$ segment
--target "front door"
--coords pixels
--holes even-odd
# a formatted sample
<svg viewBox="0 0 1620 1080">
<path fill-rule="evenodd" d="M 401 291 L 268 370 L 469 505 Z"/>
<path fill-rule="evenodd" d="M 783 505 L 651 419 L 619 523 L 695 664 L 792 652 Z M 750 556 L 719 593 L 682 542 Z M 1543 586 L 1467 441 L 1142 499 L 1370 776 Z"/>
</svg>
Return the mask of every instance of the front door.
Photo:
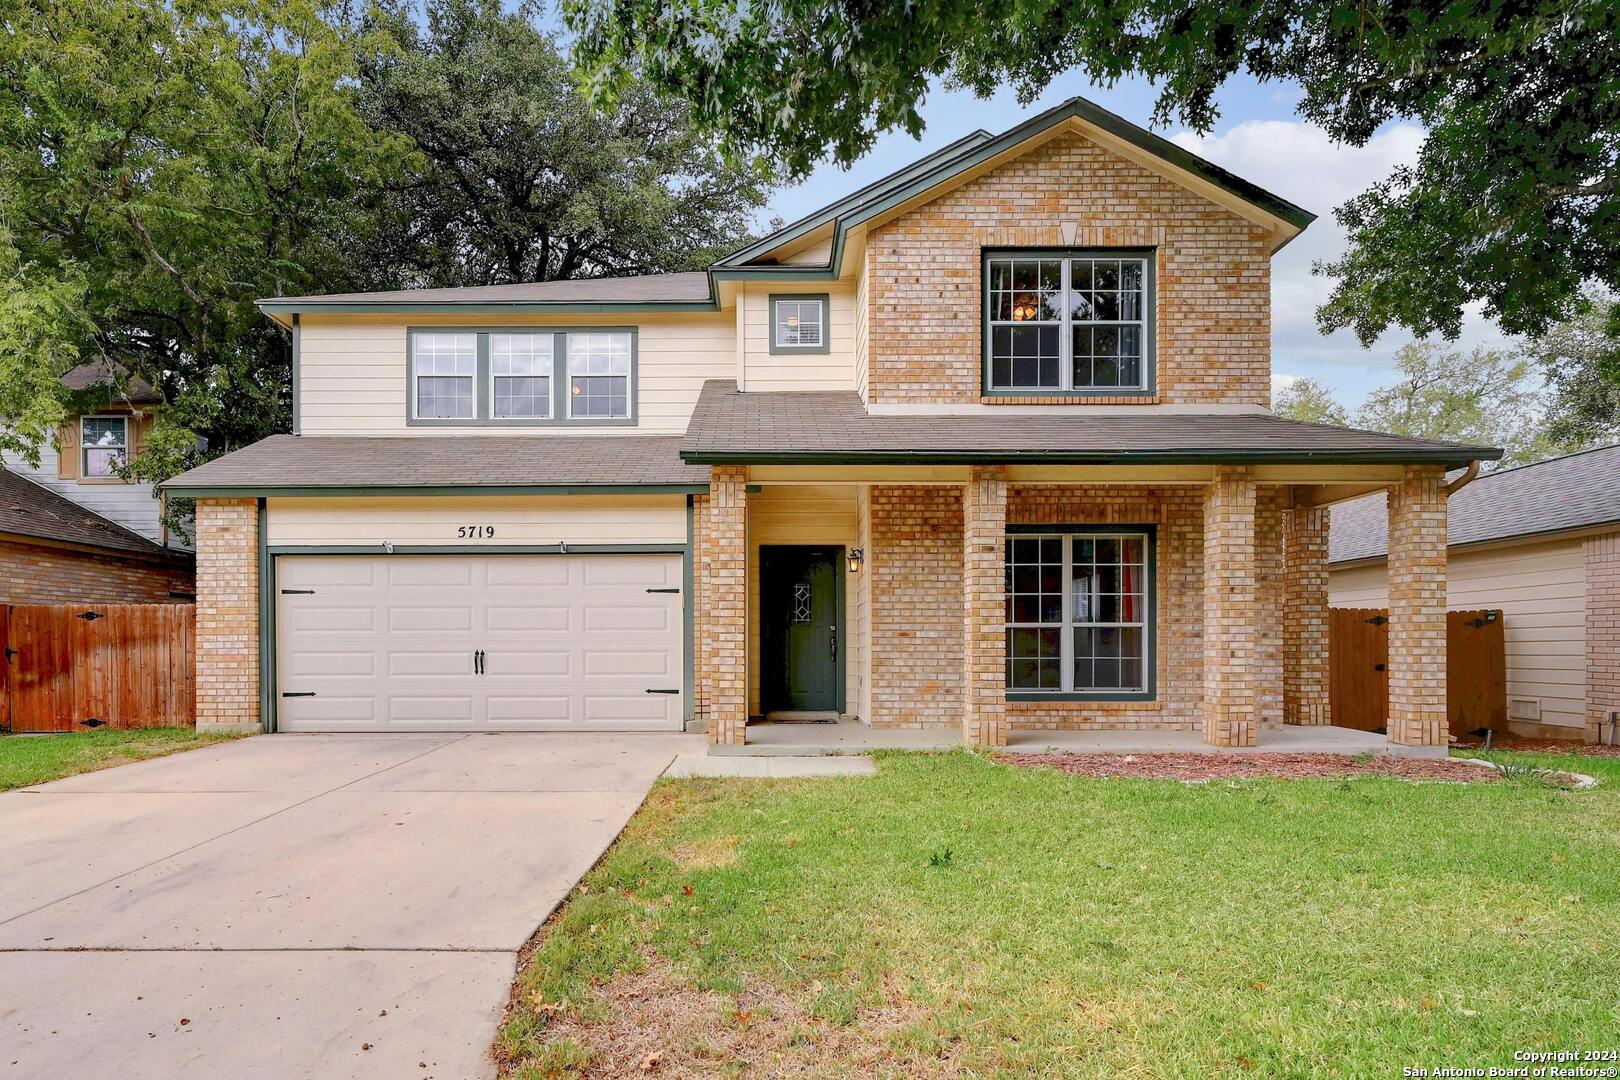
<svg viewBox="0 0 1620 1080">
<path fill-rule="evenodd" d="M 842 579 L 839 569 L 844 557 L 842 547 L 763 545 L 760 550 L 761 672 L 762 708 L 766 711 L 842 711 Z"/>
</svg>

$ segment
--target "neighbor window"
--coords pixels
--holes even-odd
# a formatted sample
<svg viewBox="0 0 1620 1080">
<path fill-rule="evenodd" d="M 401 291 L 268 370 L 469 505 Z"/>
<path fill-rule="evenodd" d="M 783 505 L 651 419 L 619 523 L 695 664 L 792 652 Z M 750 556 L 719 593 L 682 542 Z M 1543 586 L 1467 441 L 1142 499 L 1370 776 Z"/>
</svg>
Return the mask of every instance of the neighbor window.
<svg viewBox="0 0 1620 1080">
<path fill-rule="evenodd" d="M 569 333 L 567 337 L 567 358 L 569 374 L 569 416 L 607 419 L 628 417 L 632 347 L 629 335 L 624 333 Z"/>
<path fill-rule="evenodd" d="M 1012 691 L 1138 696 L 1151 695 L 1151 626 L 1150 619 L 1152 534 L 1144 531 L 1076 532 L 1066 533 L 1012 534 L 1006 538 L 1006 689 Z"/>
<path fill-rule="evenodd" d="M 1153 273 L 1150 253 L 1099 252 L 1095 253 L 1003 253 L 985 257 L 986 386 L 989 391 L 1050 393 L 1143 391 L 1149 388 L 1152 349 Z"/>
<path fill-rule="evenodd" d="M 546 418 L 551 414 L 551 377 L 553 365 L 553 334 L 505 334 L 491 333 L 489 339 L 492 416 L 498 418 Z"/>
<path fill-rule="evenodd" d="M 81 442 L 81 476 L 85 478 L 116 478 L 120 467 L 126 459 L 128 450 L 128 417 L 85 416 L 80 420 Z"/>
<path fill-rule="evenodd" d="M 516 426 L 581 426 L 635 422 L 635 329 L 617 329 L 501 328 L 456 332 L 422 329 L 409 330 L 410 392 L 408 423 L 421 425 Z"/>
<path fill-rule="evenodd" d="M 477 334 L 423 333 L 413 336 L 413 364 L 416 417 L 430 419 L 470 419 L 476 415 Z"/>
<path fill-rule="evenodd" d="M 771 352 L 827 352 L 827 297 L 823 295 L 808 296 L 770 296 L 771 322 Z"/>
</svg>

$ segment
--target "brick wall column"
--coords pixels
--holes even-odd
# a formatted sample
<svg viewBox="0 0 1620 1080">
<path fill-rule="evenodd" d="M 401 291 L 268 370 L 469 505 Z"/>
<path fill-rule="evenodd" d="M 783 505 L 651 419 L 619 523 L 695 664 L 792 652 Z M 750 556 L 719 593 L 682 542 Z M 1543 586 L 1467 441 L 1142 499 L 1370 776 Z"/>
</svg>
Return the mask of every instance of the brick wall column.
<svg viewBox="0 0 1620 1080">
<path fill-rule="evenodd" d="M 963 579 L 965 626 L 964 656 L 963 739 L 970 746 L 1003 746 L 1007 743 L 1005 649 L 1005 550 L 1007 491 L 1004 469 L 975 466 L 963 493 Z"/>
<path fill-rule="evenodd" d="M 1438 466 L 1406 466 L 1403 479 L 1388 492 L 1389 679 L 1388 742 L 1403 745 L 1444 745 L 1448 743 L 1446 685 L 1447 503 L 1443 472 Z"/>
<path fill-rule="evenodd" d="M 199 731 L 253 732 L 260 728 L 258 517 L 256 499 L 197 500 L 195 521 L 196 575 L 196 726 Z"/>
<path fill-rule="evenodd" d="M 710 743 L 741 744 L 746 742 L 747 706 L 746 585 L 746 468 L 738 466 L 714 466 L 711 470 L 711 491 L 708 500 L 709 520 L 706 535 L 705 612 L 701 623 L 704 656 L 709 682 L 706 698 L 709 714 L 708 732 Z"/>
<path fill-rule="evenodd" d="M 1203 739 L 1209 744 L 1226 747 L 1253 746 L 1257 739 L 1256 678 L 1259 609 L 1256 546 L 1256 485 L 1248 468 L 1217 468 L 1215 479 L 1206 493 L 1204 507 L 1204 672 Z"/>
<path fill-rule="evenodd" d="M 1283 515 L 1284 578 L 1283 619 L 1284 653 L 1284 722 L 1293 725 L 1330 725 L 1328 582 L 1327 554 L 1330 513 L 1324 506 L 1289 509 Z"/>
<path fill-rule="evenodd" d="M 1589 537 L 1584 543 L 1586 587 L 1586 695 L 1585 742 L 1607 741 L 1611 714 L 1620 710 L 1620 533 Z"/>
</svg>

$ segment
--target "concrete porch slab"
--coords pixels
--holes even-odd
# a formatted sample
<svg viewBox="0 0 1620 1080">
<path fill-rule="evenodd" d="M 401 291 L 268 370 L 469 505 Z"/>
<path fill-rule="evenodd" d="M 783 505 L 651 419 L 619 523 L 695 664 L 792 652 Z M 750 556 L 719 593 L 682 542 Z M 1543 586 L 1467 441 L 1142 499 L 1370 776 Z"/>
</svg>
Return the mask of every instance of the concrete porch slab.
<svg viewBox="0 0 1620 1080">
<path fill-rule="evenodd" d="M 1216 747 L 1205 742 L 1198 731 L 1047 731 L 1013 730 L 1009 737 L 1007 750 L 1022 753 L 1065 752 L 1090 754 L 1211 753 L 1305 753 L 1359 755 L 1364 754 L 1430 758 L 1445 758 L 1449 748 L 1441 746 L 1414 747 L 1391 744 L 1380 734 L 1330 726 L 1288 726 L 1261 730 L 1256 747 Z"/>
<path fill-rule="evenodd" d="M 714 744 L 709 746 L 708 753 L 715 756 L 801 757 L 861 755 L 880 748 L 919 751 L 940 751 L 953 749 L 962 745 L 958 727 L 933 730 L 921 729 L 875 728 L 856 720 L 841 720 L 831 724 L 773 724 L 769 722 L 751 725 L 747 729 L 747 743 L 741 746 Z"/>
</svg>

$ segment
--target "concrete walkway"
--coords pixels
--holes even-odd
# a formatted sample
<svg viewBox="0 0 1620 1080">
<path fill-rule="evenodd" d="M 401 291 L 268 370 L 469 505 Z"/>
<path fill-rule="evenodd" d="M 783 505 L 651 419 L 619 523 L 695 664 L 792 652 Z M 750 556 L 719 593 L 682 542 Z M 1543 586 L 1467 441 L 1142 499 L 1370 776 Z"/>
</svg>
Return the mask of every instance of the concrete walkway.
<svg viewBox="0 0 1620 1080">
<path fill-rule="evenodd" d="M 618 834 L 657 778 L 678 755 L 701 750 L 700 735 L 401 735 L 263 736 L 0 795 L 0 1049 L 0 1078 L 93 1080 L 408 1077 L 462 1080 L 495 1074 L 487 1054 L 515 969 L 516 952 Z"/>
</svg>

